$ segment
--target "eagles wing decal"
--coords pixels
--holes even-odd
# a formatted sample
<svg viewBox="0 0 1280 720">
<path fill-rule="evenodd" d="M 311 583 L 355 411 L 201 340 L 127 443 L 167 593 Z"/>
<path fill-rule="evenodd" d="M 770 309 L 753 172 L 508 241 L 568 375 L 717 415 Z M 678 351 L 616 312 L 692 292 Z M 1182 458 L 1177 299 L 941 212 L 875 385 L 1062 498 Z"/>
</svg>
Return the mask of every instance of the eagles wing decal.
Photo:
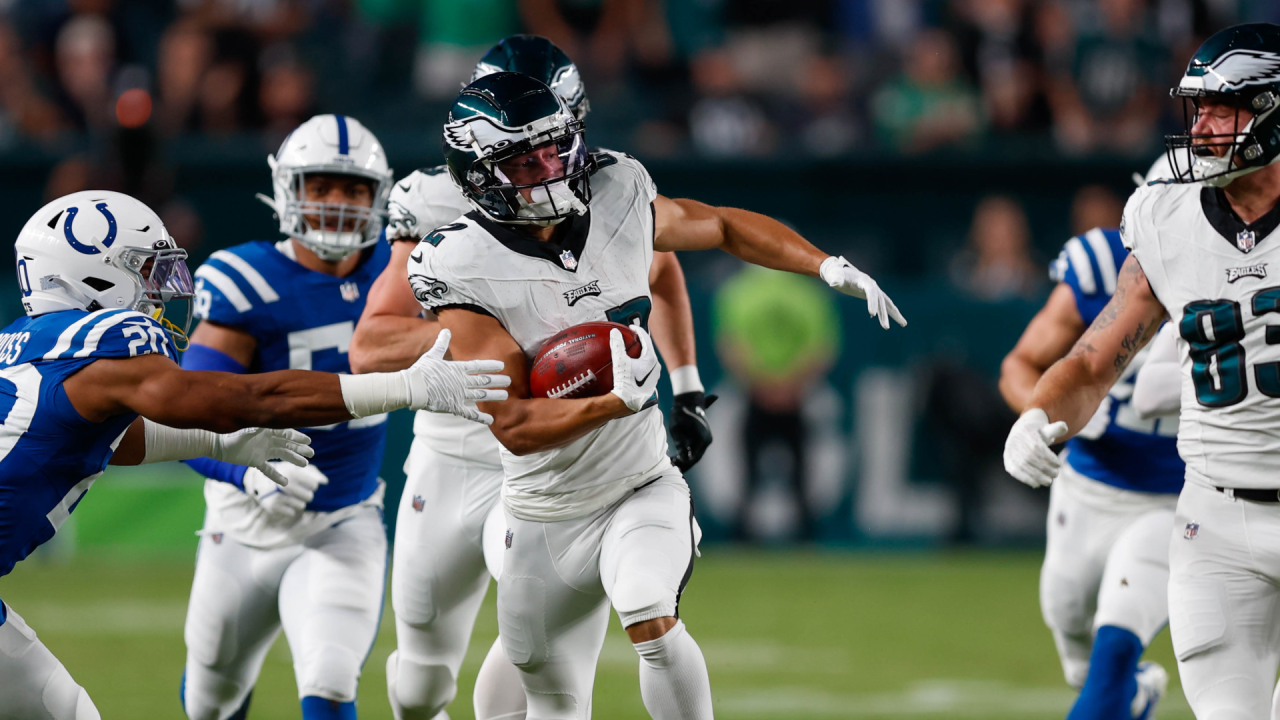
<svg viewBox="0 0 1280 720">
<path fill-rule="evenodd" d="M 1206 69 L 1206 74 L 1211 74 L 1219 81 L 1219 90 L 1228 90 L 1252 83 L 1280 81 L 1280 55 L 1252 50 L 1235 50 L 1225 54 L 1215 63 Z"/>
<path fill-rule="evenodd" d="M 558 70 L 550 83 L 550 87 L 561 97 L 566 99 L 566 104 L 572 106 L 581 101 L 585 91 L 579 72 L 575 65 L 566 65 Z"/>
<path fill-rule="evenodd" d="M 485 115 L 475 115 L 460 120 L 452 121 L 444 126 L 444 135 L 447 143 L 458 150 L 474 151 L 477 143 L 482 156 L 487 156 L 494 151 L 501 149 L 524 137 L 524 128 L 506 126 Z"/>
<path fill-rule="evenodd" d="M 420 302 L 429 302 L 433 299 L 437 300 L 442 299 L 448 291 L 447 284 L 435 278 L 419 274 L 410 274 L 409 278 L 415 297 Z"/>
</svg>

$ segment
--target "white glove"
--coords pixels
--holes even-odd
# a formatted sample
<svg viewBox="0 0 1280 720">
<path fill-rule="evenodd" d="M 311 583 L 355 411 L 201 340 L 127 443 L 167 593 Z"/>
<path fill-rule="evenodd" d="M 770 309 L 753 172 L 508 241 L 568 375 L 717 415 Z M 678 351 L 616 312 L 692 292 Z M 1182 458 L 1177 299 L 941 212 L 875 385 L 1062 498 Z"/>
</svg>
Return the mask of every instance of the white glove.
<svg viewBox="0 0 1280 720">
<path fill-rule="evenodd" d="M 907 322 L 892 300 L 882 291 L 874 279 L 858 269 L 843 257 L 832 256 L 823 261 L 819 269 L 820 278 L 838 292 L 867 300 L 868 315 L 877 317 L 882 328 L 888 330 L 890 317 L 901 326 L 906 326 Z"/>
<path fill-rule="evenodd" d="M 508 392 L 502 389 L 490 389 L 508 387 L 511 382 L 509 376 L 498 374 L 504 367 L 504 362 L 494 360 L 444 361 L 452 333 L 445 328 L 439 334 L 433 347 L 408 369 L 401 372 L 408 387 L 408 408 L 451 413 L 467 419 L 489 425 L 493 422 L 492 416 L 477 409 L 476 402 L 493 402 L 507 400 Z"/>
<path fill-rule="evenodd" d="M 243 484 L 246 493 L 254 498 L 271 520 L 286 524 L 291 523 L 299 517 L 313 498 L 318 486 L 328 483 L 328 479 L 316 466 L 296 467 L 279 463 L 272 463 L 269 469 L 274 473 L 286 475 L 289 482 L 278 485 L 264 472 L 256 468 L 249 468 L 244 475 Z"/>
<path fill-rule="evenodd" d="M 280 460 L 293 466 L 304 467 L 308 466 L 308 459 L 314 455 L 314 450 L 310 447 L 311 439 L 306 435 L 293 429 L 276 429 L 249 428 L 227 434 L 214 434 L 211 458 L 256 469 L 276 484 L 283 486 L 288 484 L 288 478 L 267 461 Z"/>
<path fill-rule="evenodd" d="M 637 325 L 630 328 L 639 338 L 642 349 L 639 358 L 631 358 L 626 351 L 626 346 L 620 331 L 615 328 L 610 330 L 610 345 L 612 358 L 613 388 L 611 393 L 617 396 L 634 412 L 639 412 L 654 398 L 661 373 L 660 365 L 651 340 L 647 332 Z"/>
<path fill-rule="evenodd" d="M 1047 414 L 1042 409 L 1032 408 L 1023 413 L 1014 425 L 1006 441 L 1003 457 L 1006 471 L 1015 478 L 1032 487 L 1041 487 L 1050 485 L 1056 477 L 1062 465 L 1062 459 L 1050 449 L 1051 445 L 1069 431 L 1067 424 L 1061 421 L 1050 424 Z"/>
</svg>

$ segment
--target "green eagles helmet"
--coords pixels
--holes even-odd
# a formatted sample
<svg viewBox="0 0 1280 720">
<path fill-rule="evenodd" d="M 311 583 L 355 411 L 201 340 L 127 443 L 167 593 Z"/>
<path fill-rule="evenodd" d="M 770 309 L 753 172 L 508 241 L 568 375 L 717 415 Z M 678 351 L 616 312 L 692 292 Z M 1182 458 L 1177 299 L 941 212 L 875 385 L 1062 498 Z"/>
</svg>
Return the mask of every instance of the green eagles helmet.
<svg viewBox="0 0 1280 720">
<path fill-rule="evenodd" d="M 573 215 L 586 215 L 591 195 L 589 180 L 592 162 L 585 143 L 584 125 L 549 87 L 528 75 L 511 72 L 498 72 L 473 81 L 462 90 L 452 107 L 443 134 L 443 151 L 452 178 L 471 204 L 494 221 L 511 224 L 554 225 Z M 554 143 L 562 168 L 561 175 L 531 184 L 515 185 L 499 167 L 505 161 Z"/>
<path fill-rule="evenodd" d="M 540 36 L 523 34 L 508 37 L 500 41 L 484 55 L 475 68 L 470 80 L 474 81 L 491 74 L 504 71 L 521 73 L 533 77 L 550 87 L 565 103 L 573 114 L 580 120 L 584 119 L 590 108 L 585 93 L 585 88 L 578 69 L 568 56 L 549 40 Z"/>
<path fill-rule="evenodd" d="M 1216 186 L 1225 186 L 1237 177 L 1265 167 L 1280 157 L 1280 115 L 1276 111 L 1280 104 L 1280 26 L 1266 23 L 1238 25 L 1218 32 L 1203 43 L 1192 58 L 1178 87 L 1171 90 L 1171 96 L 1183 98 L 1187 131 L 1181 134 L 1166 136 L 1167 155 L 1174 172 L 1172 182 L 1204 182 Z M 1192 134 L 1201 100 L 1210 98 L 1236 107 L 1235 132 L 1230 134 Z M 1247 110 L 1252 116 L 1242 124 L 1240 110 Z M 1221 158 L 1213 152 L 1214 148 L 1226 148 Z"/>
</svg>

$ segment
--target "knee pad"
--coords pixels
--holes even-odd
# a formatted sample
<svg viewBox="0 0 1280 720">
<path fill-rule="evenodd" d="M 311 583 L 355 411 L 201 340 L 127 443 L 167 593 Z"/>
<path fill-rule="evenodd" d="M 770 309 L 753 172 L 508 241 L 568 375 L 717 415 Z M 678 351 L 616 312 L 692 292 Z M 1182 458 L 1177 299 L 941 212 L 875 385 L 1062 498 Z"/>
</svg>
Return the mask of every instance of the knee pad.
<svg viewBox="0 0 1280 720">
<path fill-rule="evenodd" d="M 425 663 L 401 656 L 398 650 L 388 657 L 387 670 L 388 695 L 397 720 L 430 720 L 443 711 L 456 696 L 457 684 L 454 674 L 446 665 Z"/>
<path fill-rule="evenodd" d="M 237 699 L 242 697 L 242 689 L 239 683 L 223 676 L 210 668 L 190 665 L 184 671 L 180 692 L 180 696 L 185 714 L 191 720 L 236 720 L 242 711 L 247 710 L 252 687 L 243 695 L 243 699 L 237 703 Z"/>
<path fill-rule="evenodd" d="M 676 613 L 676 598 L 664 587 L 665 583 L 664 579 L 641 575 L 633 575 L 625 578 L 618 578 L 613 587 L 612 595 L 610 599 L 624 628 L 642 622 L 661 617 L 674 617 Z"/>
<path fill-rule="evenodd" d="M 299 678 L 299 691 L 302 696 L 314 696 L 337 702 L 350 702 L 355 700 L 358 680 L 363 659 L 350 649 L 336 644 L 325 644 L 317 647 L 310 652 L 298 672 Z"/>
</svg>

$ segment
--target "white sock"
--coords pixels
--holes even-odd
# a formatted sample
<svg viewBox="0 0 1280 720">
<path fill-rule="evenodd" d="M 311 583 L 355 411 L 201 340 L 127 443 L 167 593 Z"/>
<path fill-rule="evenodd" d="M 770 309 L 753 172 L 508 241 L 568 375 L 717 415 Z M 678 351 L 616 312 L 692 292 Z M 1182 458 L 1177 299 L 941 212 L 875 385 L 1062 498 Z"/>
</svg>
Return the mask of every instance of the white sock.
<svg viewBox="0 0 1280 720">
<path fill-rule="evenodd" d="M 494 642 L 484 660 L 477 677 L 473 695 L 473 706 L 476 720 L 524 720 L 526 713 L 526 699 L 519 671 L 510 661 L 501 645 L 499 639 Z"/>
<path fill-rule="evenodd" d="M 705 660 L 699 646 L 686 630 L 682 621 L 678 621 L 665 635 L 657 639 L 635 644 L 636 649 L 640 656 L 640 687 L 644 705 L 654 720 L 712 720 L 713 714 L 709 678 Z"/>
</svg>

